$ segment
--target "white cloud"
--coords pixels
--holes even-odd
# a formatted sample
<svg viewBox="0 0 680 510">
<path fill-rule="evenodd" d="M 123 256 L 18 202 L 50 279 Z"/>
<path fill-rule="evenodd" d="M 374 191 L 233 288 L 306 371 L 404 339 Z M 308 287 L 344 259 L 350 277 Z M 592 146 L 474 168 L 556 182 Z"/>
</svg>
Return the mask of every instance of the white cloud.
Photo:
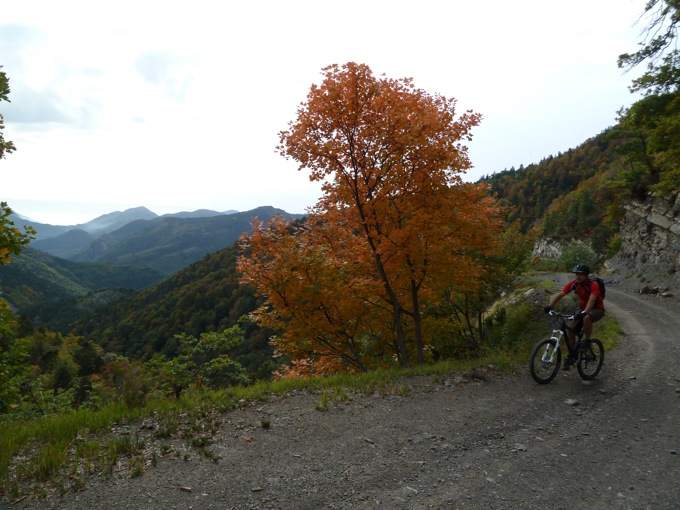
<svg viewBox="0 0 680 510">
<path fill-rule="evenodd" d="M 270 204 L 297 213 L 315 202 L 320 189 L 274 151 L 280 130 L 285 129 L 311 84 L 320 80 L 322 66 L 350 61 L 368 64 L 375 73 L 395 78 L 413 77 L 417 87 L 457 99 L 461 111 L 470 108 L 484 115 L 483 124 L 475 130 L 470 152 L 475 167 L 469 178 L 533 162 L 575 146 L 614 123 L 617 109 L 633 100 L 626 88 L 633 76 L 623 76 L 616 66 L 617 54 L 634 49 L 640 28 L 631 26 L 644 6 L 643 0 L 579 0 L 558 4 L 541 0 L 469 2 L 356 0 L 334 3 L 305 0 L 245 2 L 122 1 L 105 4 L 81 0 L 1 2 L 4 24 L 0 24 L 0 54 L 10 56 L 2 63 L 10 79 L 12 104 L 0 103 L 6 122 L 6 138 L 13 140 L 19 149 L 0 163 L 3 179 L 3 197 L 20 213 L 51 223 L 61 222 L 69 203 L 101 204 L 100 213 L 142 205 L 160 213 L 202 208 L 243 210 Z"/>
</svg>

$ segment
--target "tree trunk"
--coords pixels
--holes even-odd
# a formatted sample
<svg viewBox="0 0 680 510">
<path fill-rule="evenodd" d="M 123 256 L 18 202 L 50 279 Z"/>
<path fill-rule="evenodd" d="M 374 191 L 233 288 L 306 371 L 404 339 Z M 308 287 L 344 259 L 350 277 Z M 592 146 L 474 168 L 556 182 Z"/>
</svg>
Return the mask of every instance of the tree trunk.
<svg viewBox="0 0 680 510">
<path fill-rule="evenodd" d="M 404 333 L 401 319 L 402 307 L 393 292 L 389 289 L 392 298 L 394 329 L 395 327 L 396 340 L 399 352 L 399 358 L 403 366 L 410 366 L 410 357 L 406 342 L 405 333 Z"/>
<path fill-rule="evenodd" d="M 424 365 L 424 350 L 422 332 L 422 317 L 419 310 L 418 287 L 415 281 L 411 280 L 411 290 L 415 331 L 415 337 L 417 352 L 417 365 Z"/>
<path fill-rule="evenodd" d="M 410 365 L 410 359 L 406 339 L 401 320 L 403 309 L 396 294 L 392 288 L 379 251 L 371 235 L 366 213 L 360 199 L 356 196 L 355 198 L 357 207 L 361 217 L 366 241 L 367 241 L 374 258 L 377 270 L 386 292 L 392 307 L 393 324 L 398 348 L 398 354 L 402 365 L 406 366 Z"/>
</svg>

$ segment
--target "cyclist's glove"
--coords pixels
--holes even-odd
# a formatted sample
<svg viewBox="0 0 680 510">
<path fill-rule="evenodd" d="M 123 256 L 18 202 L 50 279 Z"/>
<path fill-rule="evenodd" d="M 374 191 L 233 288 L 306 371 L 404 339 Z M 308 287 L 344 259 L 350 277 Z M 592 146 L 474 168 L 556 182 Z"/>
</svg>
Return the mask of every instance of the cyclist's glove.
<svg viewBox="0 0 680 510">
<path fill-rule="evenodd" d="M 549 314 L 552 310 L 552 307 L 550 306 L 546 306 L 544 309 L 545 314 Z"/>
<path fill-rule="evenodd" d="M 584 311 L 580 311 L 582 312 L 579 312 L 578 316 L 582 319 L 589 314 L 587 313 L 589 312 Z"/>
</svg>

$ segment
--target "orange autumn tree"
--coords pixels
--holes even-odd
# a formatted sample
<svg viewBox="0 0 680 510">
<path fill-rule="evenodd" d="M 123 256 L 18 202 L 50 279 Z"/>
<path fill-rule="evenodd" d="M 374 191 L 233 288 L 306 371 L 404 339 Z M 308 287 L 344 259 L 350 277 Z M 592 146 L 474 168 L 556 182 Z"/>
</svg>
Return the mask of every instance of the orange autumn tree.
<svg viewBox="0 0 680 510">
<path fill-rule="evenodd" d="M 292 358 L 301 371 L 334 372 L 350 370 L 365 371 L 368 367 L 366 359 L 371 357 L 368 332 L 385 322 L 376 319 L 376 307 L 367 301 L 376 294 L 373 280 L 365 278 L 366 268 L 362 267 L 364 257 L 354 257 L 362 249 L 356 236 L 350 235 L 327 216 L 311 213 L 302 224 L 288 222 L 277 216 L 266 225 L 258 221 L 253 222 L 252 233 L 242 238 L 244 253 L 237 262 L 243 283 L 254 285 L 258 293 L 267 297 L 267 303 L 253 314 L 259 324 L 282 333 L 273 340 L 277 354 Z M 373 331 L 373 338 L 385 337 L 384 331 Z"/>
<path fill-rule="evenodd" d="M 314 221 L 305 226 L 305 236 L 279 230 L 280 238 L 267 247 L 254 241 L 268 235 L 262 226 L 243 239 L 250 255 L 240 263 L 245 282 L 256 284 L 260 293 L 268 297 L 268 306 L 260 311 L 259 320 L 279 321 L 290 354 L 292 345 L 307 344 L 306 352 L 319 343 L 310 335 L 300 335 L 305 313 L 293 320 L 290 301 L 274 300 L 285 286 L 287 295 L 304 296 L 309 309 L 315 309 L 332 296 L 343 302 L 343 320 L 348 320 L 352 313 L 361 313 L 361 327 L 353 334 L 360 347 L 356 353 L 369 352 L 365 339 L 372 339 L 371 346 L 391 347 L 402 365 L 424 362 L 425 338 L 423 304 L 438 300 L 447 288 L 467 289 L 477 284 L 482 256 L 497 251 L 496 237 L 501 228 L 498 209 L 481 186 L 463 183 L 460 175 L 471 166 L 463 141 L 470 139 L 470 129 L 479 123 L 480 115 L 469 112 L 456 116 L 455 101 L 415 88 L 411 79 L 376 78 L 367 66 L 350 62 L 342 67 L 335 65 L 325 68 L 323 84 L 312 86 L 305 102 L 298 108 L 297 117 L 280 136 L 279 152 L 298 161 L 300 170 L 310 171 L 310 180 L 322 182 L 323 195 L 313 212 Z M 281 256 L 281 246 L 296 242 L 289 237 L 297 237 L 298 249 L 306 248 L 317 254 L 325 269 L 323 282 L 316 281 L 315 293 L 299 287 L 311 283 L 294 271 L 285 272 L 271 264 Z M 306 251 L 289 253 L 291 264 L 307 268 Z M 347 268 L 361 273 L 352 275 L 351 285 L 344 278 Z M 318 321 L 328 331 L 330 320 Z M 314 236 L 323 226 L 324 236 Z M 335 244 L 340 239 L 344 245 L 340 250 Z M 299 334 L 295 338 L 289 333 L 294 328 Z"/>
</svg>

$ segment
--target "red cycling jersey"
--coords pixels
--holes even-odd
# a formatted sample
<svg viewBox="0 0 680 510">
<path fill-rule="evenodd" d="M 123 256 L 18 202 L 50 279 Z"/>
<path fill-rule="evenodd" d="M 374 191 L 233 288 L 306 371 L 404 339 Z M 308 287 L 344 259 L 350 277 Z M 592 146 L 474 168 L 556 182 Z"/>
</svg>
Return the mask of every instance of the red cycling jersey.
<svg viewBox="0 0 680 510">
<path fill-rule="evenodd" d="M 579 298 L 579 305 L 582 311 L 584 310 L 592 292 L 596 297 L 594 308 L 604 309 L 605 308 L 599 285 L 596 281 L 587 280 L 583 283 L 577 284 L 575 279 L 569 282 L 563 287 L 562 292 L 565 294 L 569 294 L 575 286 L 575 291 Z"/>
</svg>

